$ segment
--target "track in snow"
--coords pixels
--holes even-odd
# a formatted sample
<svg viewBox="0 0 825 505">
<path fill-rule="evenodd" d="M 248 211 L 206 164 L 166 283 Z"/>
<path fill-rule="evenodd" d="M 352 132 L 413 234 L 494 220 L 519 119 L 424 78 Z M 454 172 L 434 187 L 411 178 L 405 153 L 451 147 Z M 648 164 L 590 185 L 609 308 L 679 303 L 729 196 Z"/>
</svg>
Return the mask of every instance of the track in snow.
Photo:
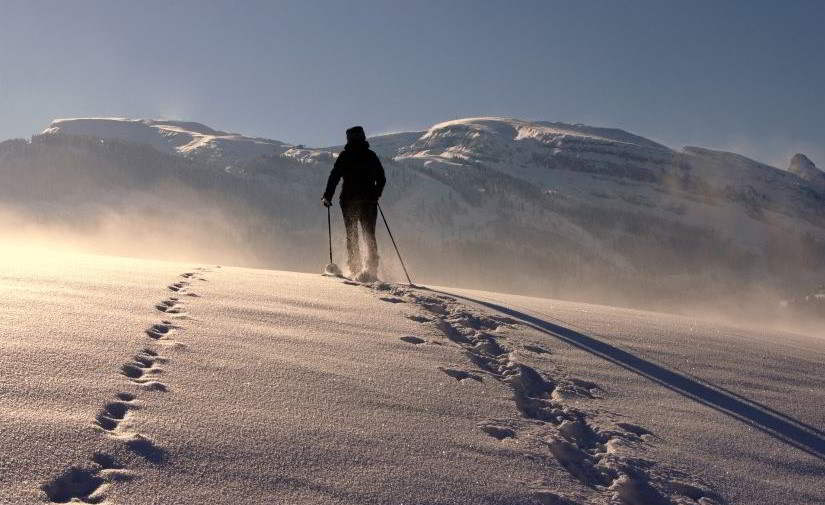
<svg viewBox="0 0 825 505">
<path fill-rule="evenodd" d="M 585 497 L 548 483 L 537 483 L 533 494 L 542 504 L 573 505 L 594 499 L 612 504 L 647 505 L 693 504 L 712 505 L 725 503 L 724 499 L 709 486 L 694 476 L 645 457 L 646 448 L 657 439 L 648 429 L 633 423 L 615 422 L 593 405 L 604 392 L 597 384 L 570 376 L 551 361 L 552 351 L 543 345 L 519 342 L 518 330 L 528 329 L 522 322 L 510 316 L 485 313 L 471 309 L 449 294 L 411 287 L 394 286 L 380 282 L 365 286 L 375 291 L 381 300 L 393 303 L 409 303 L 417 312 L 408 316 L 412 321 L 437 327 L 451 343 L 464 351 L 467 362 L 450 367 L 439 367 L 438 371 L 461 383 L 481 382 L 487 379 L 501 382 L 509 387 L 520 418 L 482 419 L 477 425 L 482 432 L 498 440 L 517 439 L 524 443 L 540 447 L 573 477 L 592 491 Z M 401 337 L 404 342 L 420 344 L 425 342 L 417 337 Z"/>
<path fill-rule="evenodd" d="M 158 378 L 165 373 L 159 365 L 170 361 L 159 353 L 158 346 L 178 348 L 185 346 L 172 338 L 172 334 L 184 328 L 167 320 L 163 320 L 146 329 L 146 335 L 153 340 L 156 347 L 146 347 L 142 349 L 120 367 L 119 373 L 133 385 L 137 392 L 118 391 L 98 412 L 93 422 L 96 430 L 123 443 L 130 451 L 154 464 L 164 464 L 168 452 L 160 445 L 145 435 L 133 430 L 130 419 L 142 407 L 138 398 L 138 392 L 167 392 L 168 386 Z M 70 466 L 61 474 L 40 487 L 50 503 L 65 503 L 74 502 L 97 504 L 105 501 L 107 489 L 116 482 L 139 477 L 136 473 L 126 468 L 111 455 L 99 452 L 94 454 L 88 464 Z M 183 318 L 187 315 L 178 297 L 169 297 L 156 304 L 155 308 L 169 317 Z M 182 295 L 193 297 L 199 296 L 189 291 L 189 281 L 178 281 L 168 286 L 168 289 Z M 207 280 L 200 276 L 210 270 L 199 268 L 192 272 L 186 272 L 179 276 L 185 279 Z"/>
</svg>

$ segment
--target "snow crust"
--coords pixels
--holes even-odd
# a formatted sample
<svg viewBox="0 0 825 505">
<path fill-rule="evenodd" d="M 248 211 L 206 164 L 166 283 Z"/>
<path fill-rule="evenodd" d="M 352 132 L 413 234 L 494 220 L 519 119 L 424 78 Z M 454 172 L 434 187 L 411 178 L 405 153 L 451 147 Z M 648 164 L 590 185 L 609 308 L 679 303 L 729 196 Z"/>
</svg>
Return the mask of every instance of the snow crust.
<svg viewBox="0 0 825 505">
<path fill-rule="evenodd" d="M 54 120 L 42 134 L 59 134 L 89 136 L 150 145 L 162 152 L 181 155 L 205 161 L 217 161 L 228 164 L 234 164 L 266 155 L 280 154 L 288 147 L 285 143 L 269 139 L 248 137 L 238 134 L 215 130 L 205 125 L 194 122 L 144 119 L 111 118 L 73 118 Z"/>
<path fill-rule="evenodd" d="M 247 503 L 619 504 L 624 503 L 684 504 L 817 503 L 823 501 L 823 419 L 822 339 L 741 328 L 667 315 L 559 301 L 444 288 L 433 290 L 377 283 L 367 287 L 317 275 L 29 251 L 16 255 L 0 275 L 0 353 L 6 366 L 0 380 L 3 441 L 0 504 L 68 502 L 120 504 Z M 722 397 L 694 398 L 658 370 L 676 371 L 689 382 L 713 385 Z M 730 416 L 722 402 L 758 402 L 762 416 Z M 784 423 L 813 427 L 796 447 L 781 437 Z"/>
<path fill-rule="evenodd" d="M 490 117 L 480 117 L 455 120 L 436 124 L 415 142 L 402 152 L 401 157 L 411 157 L 449 163 L 454 160 L 463 161 L 489 161 L 517 165 L 523 160 L 566 152 L 574 152 L 576 157 L 592 160 L 611 160 L 632 153 L 657 160 L 665 160 L 670 151 L 667 147 L 620 130 L 549 122 L 533 122 L 510 118 Z"/>
</svg>

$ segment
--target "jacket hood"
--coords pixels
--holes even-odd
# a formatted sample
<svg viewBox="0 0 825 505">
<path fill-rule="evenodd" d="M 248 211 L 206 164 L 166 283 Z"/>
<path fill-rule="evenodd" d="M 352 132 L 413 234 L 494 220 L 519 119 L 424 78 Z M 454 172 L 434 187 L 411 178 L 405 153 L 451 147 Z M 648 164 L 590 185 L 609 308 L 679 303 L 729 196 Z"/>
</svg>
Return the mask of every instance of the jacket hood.
<svg viewBox="0 0 825 505">
<path fill-rule="evenodd" d="M 359 126 L 355 126 L 346 130 L 346 137 L 348 145 L 368 144 L 366 140 L 366 136 L 363 127 Z"/>
</svg>

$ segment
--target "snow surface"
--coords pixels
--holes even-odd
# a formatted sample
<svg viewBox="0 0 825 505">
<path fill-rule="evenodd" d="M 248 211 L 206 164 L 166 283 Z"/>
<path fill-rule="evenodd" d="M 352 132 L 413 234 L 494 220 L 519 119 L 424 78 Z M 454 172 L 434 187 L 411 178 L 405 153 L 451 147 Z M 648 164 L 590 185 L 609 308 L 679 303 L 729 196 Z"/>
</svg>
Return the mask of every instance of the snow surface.
<svg viewBox="0 0 825 505">
<path fill-rule="evenodd" d="M 644 159 L 648 158 L 658 163 L 666 161 L 671 155 L 671 150 L 665 146 L 621 130 L 560 123 L 526 121 L 512 118 L 487 117 L 454 120 L 436 124 L 415 142 L 400 151 L 399 159 L 414 158 L 449 164 L 456 162 L 492 162 L 510 165 L 517 165 L 531 159 L 544 158 L 564 152 L 574 152 L 575 157 L 592 161 L 611 161 L 622 160 L 629 155 Z"/>
<path fill-rule="evenodd" d="M 150 145 L 162 152 L 170 154 L 177 154 L 204 161 L 212 161 L 230 165 L 267 155 L 280 154 L 290 146 L 282 142 L 268 139 L 247 137 L 242 135 L 215 130 L 202 124 L 193 122 L 162 120 L 116 118 L 72 118 L 54 120 L 42 134 L 60 134 L 96 137 Z"/>
<path fill-rule="evenodd" d="M 822 338 L 745 329 L 667 315 L 542 299 L 441 288 L 434 290 L 385 284 L 363 286 L 318 275 L 28 251 L 8 257 L 0 279 L 0 355 L 5 366 L 0 378 L 0 414 L 3 445 L 0 463 L 0 504 L 66 502 L 73 498 L 89 503 L 492 504 L 605 504 L 822 503 L 825 449 L 822 364 L 825 348 Z"/>
</svg>

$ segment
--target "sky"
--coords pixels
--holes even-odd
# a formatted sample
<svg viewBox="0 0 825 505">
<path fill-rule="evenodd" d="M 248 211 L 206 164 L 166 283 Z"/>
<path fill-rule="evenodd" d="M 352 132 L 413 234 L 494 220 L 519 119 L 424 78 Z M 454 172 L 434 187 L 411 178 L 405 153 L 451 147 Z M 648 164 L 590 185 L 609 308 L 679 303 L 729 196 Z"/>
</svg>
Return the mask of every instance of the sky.
<svg viewBox="0 0 825 505">
<path fill-rule="evenodd" d="M 346 127 L 361 123 L 370 134 L 426 129 L 435 123 L 456 118 L 492 115 L 622 128 L 678 149 L 687 144 L 729 150 L 785 168 L 793 153 L 803 152 L 822 168 L 825 162 L 825 1 L 633 1 L 485 1 L 481 0 L 329 1 L 82 1 L 3 0 L 0 4 L 0 139 L 30 136 L 43 130 L 53 118 L 104 116 L 193 120 L 219 129 L 314 146 L 340 145 Z"/>
</svg>

